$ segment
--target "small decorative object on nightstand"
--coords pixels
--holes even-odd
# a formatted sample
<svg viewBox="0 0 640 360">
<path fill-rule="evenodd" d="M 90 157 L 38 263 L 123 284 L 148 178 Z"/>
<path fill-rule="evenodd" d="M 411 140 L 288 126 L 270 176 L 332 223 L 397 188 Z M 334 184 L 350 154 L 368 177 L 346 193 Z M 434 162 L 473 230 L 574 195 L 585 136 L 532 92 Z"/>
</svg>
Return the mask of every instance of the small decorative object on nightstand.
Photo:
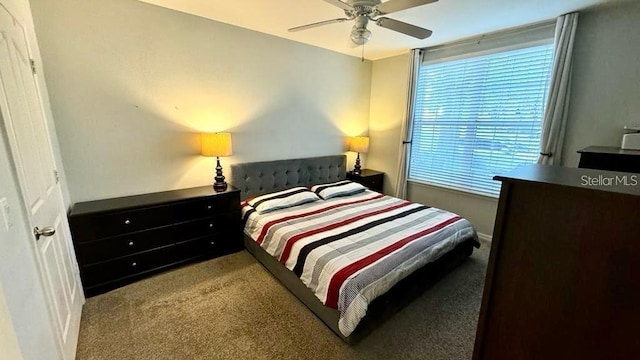
<svg viewBox="0 0 640 360">
<path fill-rule="evenodd" d="M 360 153 L 367 153 L 369 146 L 369 137 L 352 137 L 350 140 L 349 151 L 358 152 L 354 168 L 352 172 L 353 174 L 357 175 L 361 174 Z"/>
<path fill-rule="evenodd" d="M 379 171 L 367 169 L 362 169 L 359 175 L 352 172 L 348 172 L 346 176 L 347 179 L 361 184 L 365 186 L 371 190 L 382 193 L 383 189 L 383 185 L 384 173 Z"/>
<path fill-rule="evenodd" d="M 209 157 L 216 157 L 217 161 L 215 181 L 213 187 L 215 191 L 221 192 L 227 190 L 227 184 L 223 175 L 222 168 L 219 157 L 232 155 L 232 150 L 231 133 L 203 133 L 201 137 L 201 155 Z"/>
</svg>

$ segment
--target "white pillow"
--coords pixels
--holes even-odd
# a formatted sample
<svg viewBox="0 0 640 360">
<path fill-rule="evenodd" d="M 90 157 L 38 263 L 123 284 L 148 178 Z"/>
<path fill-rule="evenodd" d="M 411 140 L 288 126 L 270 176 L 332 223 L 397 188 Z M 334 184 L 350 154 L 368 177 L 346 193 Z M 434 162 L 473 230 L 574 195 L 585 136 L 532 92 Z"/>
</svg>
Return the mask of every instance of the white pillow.
<svg viewBox="0 0 640 360">
<path fill-rule="evenodd" d="M 327 200 L 334 197 L 349 196 L 365 191 L 367 189 L 363 185 L 348 180 L 333 183 L 316 185 L 311 188 L 311 190 L 323 199 Z"/>
<path fill-rule="evenodd" d="M 296 187 L 293 188 L 260 196 L 248 201 L 247 204 L 256 209 L 260 214 L 276 210 L 295 206 L 316 201 L 321 199 L 316 194 L 305 187 Z"/>
</svg>

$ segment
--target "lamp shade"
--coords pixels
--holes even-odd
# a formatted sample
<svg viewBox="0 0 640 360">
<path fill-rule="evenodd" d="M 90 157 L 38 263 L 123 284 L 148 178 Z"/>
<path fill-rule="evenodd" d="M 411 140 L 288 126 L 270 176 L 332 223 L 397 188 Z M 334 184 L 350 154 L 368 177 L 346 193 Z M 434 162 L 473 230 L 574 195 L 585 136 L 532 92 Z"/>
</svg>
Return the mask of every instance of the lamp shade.
<svg viewBox="0 0 640 360">
<path fill-rule="evenodd" d="M 354 152 L 363 153 L 367 153 L 369 148 L 369 137 L 352 137 L 350 141 L 350 143 L 349 150 Z"/>
<path fill-rule="evenodd" d="M 201 136 L 201 154 L 204 156 L 215 157 L 219 157 L 228 156 L 232 155 L 232 142 L 230 133 L 202 133 Z"/>
</svg>

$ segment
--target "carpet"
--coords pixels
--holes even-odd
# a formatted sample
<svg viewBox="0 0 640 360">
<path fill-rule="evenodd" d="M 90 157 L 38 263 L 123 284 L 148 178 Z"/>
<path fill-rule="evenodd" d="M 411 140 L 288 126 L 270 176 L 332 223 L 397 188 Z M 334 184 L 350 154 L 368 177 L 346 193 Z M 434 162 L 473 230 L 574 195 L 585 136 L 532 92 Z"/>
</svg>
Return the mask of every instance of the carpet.
<svg viewBox="0 0 640 360">
<path fill-rule="evenodd" d="M 87 300 L 83 309 L 77 359 L 282 359 L 471 359 L 490 244 L 483 244 L 467 261 L 386 322 L 355 346 L 346 345 L 336 336 L 246 251 L 176 269 Z"/>
</svg>

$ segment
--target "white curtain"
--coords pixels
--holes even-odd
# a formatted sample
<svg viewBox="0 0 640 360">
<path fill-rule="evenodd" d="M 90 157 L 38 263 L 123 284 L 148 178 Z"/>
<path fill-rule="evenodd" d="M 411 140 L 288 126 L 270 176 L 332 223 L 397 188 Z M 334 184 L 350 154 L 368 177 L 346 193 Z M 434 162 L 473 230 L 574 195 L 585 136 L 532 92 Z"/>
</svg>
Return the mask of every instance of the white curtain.
<svg viewBox="0 0 640 360">
<path fill-rule="evenodd" d="M 395 197 L 402 199 L 406 199 L 407 186 L 408 166 L 407 162 L 409 158 L 410 146 L 412 139 L 412 134 L 414 111 L 414 105 L 417 76 L 423 53 L 423 49 L 413 49 L 410 54 L 408 80 L 407 105 L 401 131 L 402 137 L 402 141 L 400 145 L 400 156 L 398 164 L 397 181 L 395 192 Z"/>
<path fill-rule="evenodd" d="M 537 163 L 548 165 L 560 165 L 562 158 L 562 151 L 565 134 L 566 122 L 568 111 L 570 94 L 573 48 L 578 17 L 578 13 L 571 13 L 560 16 L 557 20 L 554 39 L 555 49 L 552 74 L 543 123 L 541 142 L 541 151 Z"/>
</svg>

